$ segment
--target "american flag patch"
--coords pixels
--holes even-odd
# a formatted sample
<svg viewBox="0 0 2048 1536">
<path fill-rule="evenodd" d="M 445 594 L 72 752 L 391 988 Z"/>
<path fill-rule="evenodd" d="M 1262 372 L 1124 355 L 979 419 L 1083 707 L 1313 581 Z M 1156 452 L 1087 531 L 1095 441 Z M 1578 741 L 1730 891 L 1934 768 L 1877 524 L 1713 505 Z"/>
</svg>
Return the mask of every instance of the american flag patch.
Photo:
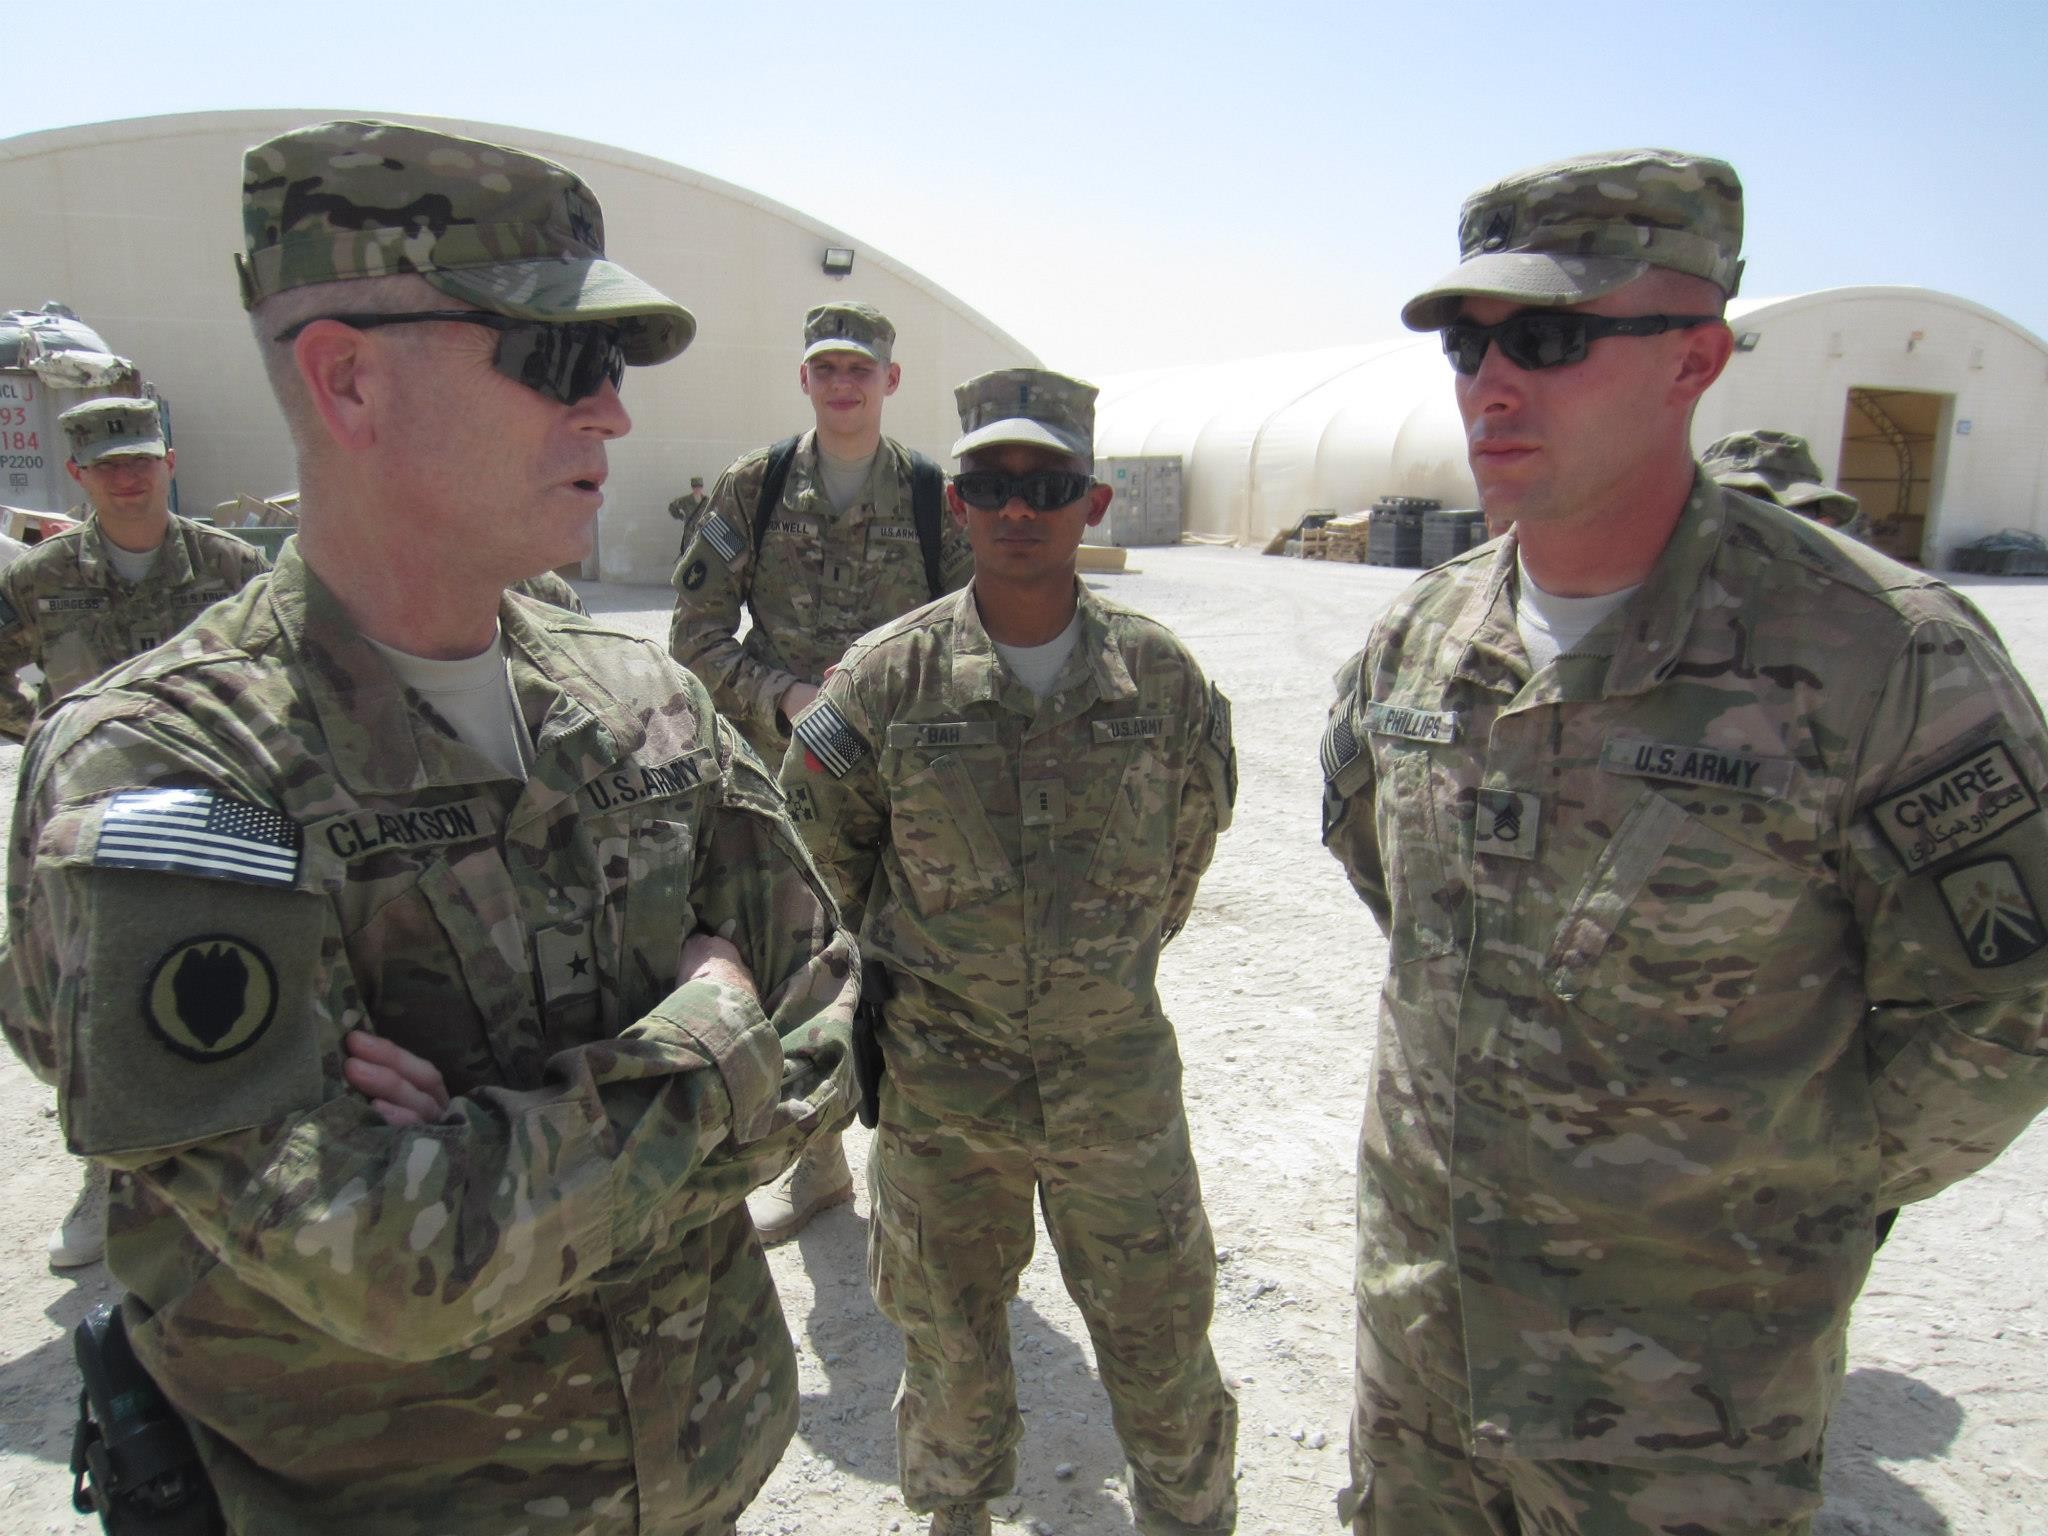
<svg viewBox="0 0 2048 1536">
<path fill-rule="evenodd" d="M 792 723 L 793 732 L 809 752 L 834 778 L 842 778 L 868 755 L 868 744 L 848 723 L 832 704 L 820 699 Z"/>
<path fill-rule="evenodd" d="M 1326 779 L 1333 779 L 1359 755 L 1359 745 L 1348 712 L 1336 719 L 1326 731 L 1321 748 L 1321 760 Z"/>
<path fill-rule="evenodd" d="M 742 556 L 744 547 L 738 536 L 722 514 L 714 514 L 704 520 L 702 527 L 703 534 L 729 566 L 736 564 Z"/>
<path fill-rule="evenodd" d="M 161 871 L 287 887 L 295 882 L 302 845 L 299 824 L 279 812 L 203 789 L 161 788 L 120 793 L 106 803 L 94 859 L 98 866 Z"/>
</svg>

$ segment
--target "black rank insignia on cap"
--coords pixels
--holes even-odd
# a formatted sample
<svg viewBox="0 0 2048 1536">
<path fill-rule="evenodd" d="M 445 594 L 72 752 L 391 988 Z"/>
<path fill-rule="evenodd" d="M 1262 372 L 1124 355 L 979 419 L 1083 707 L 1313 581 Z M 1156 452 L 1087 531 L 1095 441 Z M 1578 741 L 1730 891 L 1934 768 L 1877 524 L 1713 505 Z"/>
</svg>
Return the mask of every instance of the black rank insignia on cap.
<svg viewBox="0 0 2048 1536">
<path fill-rule="evenodd" d="M 2048 935 L 2020 872 L 2009 858 L 1997 856 L 1964 866 L 1939 877 L 1939 891 L 1972 966 L 1979 968 L 2000 968 L 2030 958 L 2048 943 Z"/>
</svg>

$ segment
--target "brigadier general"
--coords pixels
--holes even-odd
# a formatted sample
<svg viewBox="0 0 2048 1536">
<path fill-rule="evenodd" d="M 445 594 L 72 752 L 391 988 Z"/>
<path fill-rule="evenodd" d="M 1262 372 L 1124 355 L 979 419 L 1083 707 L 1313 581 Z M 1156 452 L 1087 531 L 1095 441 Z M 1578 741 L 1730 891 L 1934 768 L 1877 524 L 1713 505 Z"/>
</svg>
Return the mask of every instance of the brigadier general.
<svg viewBox="0 0 2048 1536">
<path fill-rule="evenodd" d="M 179 632 L 199 614 L 268 568 L 263 554 L 247 542 L 168 511 L 175 454 L 165 441 L 156 400 L 115 397 L 82 402 L 58 418 L 69 449 L 66 470 L 87 497 L 87 515 L 77 527 L 49 538 L 0 571 L 0 734 L 21 740 L 41 708 Z M 104 1252 L 106 1171 L 86 1165 L 78 1197 L 46 1244 L 50 1265 L 65 1269 L 97 1262 Z M 32 692 L 17 673 L 32 664 L 44 678 Z"/>
<path fill-rule="evenodd" d="M 208 613 L 173 643 L 53 709 L 28 751 L 11 852 L 4 1016 L 14 1046 L 57 1087 L 68 1146 L 116 1166 L 108 1254 L 137 1353 L 187 1423 L 236 1533 L 728 1533 L 793 1433 L 794 1353 L 743 1197 L 846 1111 L 854 955 L 776 791 L 696 681 L 652 643 L 505 589 L 588 552 L 627 368 L 672 359 L 695 330 L 688 312 L 606 259 L 597 199 L 561 166 L 500 146 L 389 124 L 335 121 L 254 147 L 245 161 L 243 295 L 300 462 L 301 528 L 273 574 Z"/>
<path fill-rule="evenodd" d="M 781 779 L 799 825 L 861 939 L 870 984 L 887 975 L 877 1133 L 870 1156 L 871 1276 L 879 1309 L 902 1330 L 907 1364 L 897 1410 L 902 1495 L 939 1536 L 989 1532 L 988 1501 L 1012 1487 L 1021 1435 L 1005 1312 L 1032 1249 L 1036 1198 L 1091 1337 L 1129 1469 L 1137 1529 L 1158 1536 L 1233 1530 L 1236 1409 L 1206 1338 L 1214 1294 L 1214 1252 L 1182 1108 L 1180 1056 L 1154 986 L 1161 948 L 1183 927 L 1235 795 L 1228 703 L 1164 626 L 1092 595 L 1076 578 L 1076 547 L 1112 498 L 1091 476 L 1094 388 L 1054 373 L 1016 368 L 983 375 L 957 389 L 963 430 L 949 508 L 974 545 L 973 582 L 856 643 L 796 727 Z"/>
<path fill-rule="evenodd" d="M 1514 531 L 1422 578 L 1391 607 L 1344 671 L 1323 751 L 1326 840 L 1388 936 L 1390 955 L 1360 1154 L 1357 1391 L 1346 1514 L 1360 1533 L 1805 1532 L 1820 1504 L 1822 1433 L 1843 1381 L 1845 1336 L 1883 1211 L 1932 1195 L 1994 1159 L 2048 1100 L 2047 741 L 2038 707 L 1980 614 L 1939 582 L 1703 476 L 1689 449 L 1692 412 L 1734 345 L 1721 316 L 1740 274 L 1741 189 L 1730 166 L 1704 157 L 1645 149 L 1567 161 L 1511 175 L 1465 202 L 1459 267 L 1404 308 L 1408 326 L 1442 333 L 1483 506 Z"/>
<path fill-rule="evenodd" d="M 740 458 L 716 481 L 708 509 L 693 521 L 673 577 L 678 596 L 671 627 L 671 652 L 706 684 L 722 714 L 734 721 L 771 770 L 782 760 L 792 718 L 810 703 L 827 671 L 860 635 L 968 581 L 972 553 L 965 535 L 944 516 L 939 466 L 882 435 L 883 406 L 900 384 L 893 325 L 865 303 L 814 306 L 805 316 L 799 382 L 815 413 L 814 429 Z M 757 1227 L 771 1244 L 795 1235 L 816 1211 L 852 1199 L 852 1177 L 840 1143 L 826 1140 L 752 1203 Z M 745 639 L 736 639 L 743 607 L 752 617 Z"/>
</svg>

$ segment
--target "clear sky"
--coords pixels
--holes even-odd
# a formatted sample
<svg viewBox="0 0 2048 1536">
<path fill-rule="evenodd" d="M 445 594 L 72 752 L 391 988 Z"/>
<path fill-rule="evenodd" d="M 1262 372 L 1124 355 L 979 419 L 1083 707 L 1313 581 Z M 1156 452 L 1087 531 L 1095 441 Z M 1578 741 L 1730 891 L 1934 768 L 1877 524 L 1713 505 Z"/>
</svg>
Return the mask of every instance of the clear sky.
<svg viewBox="0 0 2048 1536">
<path fill-rule="evenodd" d="M 108 11 L 0 0 L 10 86 L 0 97 L 0 136 L 111 118 L 256 106 L 401 111 L 506 123 L 623 146 L 745 186 L 842 229 L 949 289 L 1059 368 L 1088 375 L 1389 337 L 1401 302 L 1454 262 L 1457 205 L 1475 187 L 1523 165 L 1595 149 L 1659 144 L 1728 158 L 1747 185 L 1746 297 L 1853 284 L 1924 284 L 1972 299 L 2047 337 L 2048 4 L 1814 0 L 1531 4 L 1211 3 L 727 0 L 722 4 L 536 3 L 164 4 Z"/>
</svg>

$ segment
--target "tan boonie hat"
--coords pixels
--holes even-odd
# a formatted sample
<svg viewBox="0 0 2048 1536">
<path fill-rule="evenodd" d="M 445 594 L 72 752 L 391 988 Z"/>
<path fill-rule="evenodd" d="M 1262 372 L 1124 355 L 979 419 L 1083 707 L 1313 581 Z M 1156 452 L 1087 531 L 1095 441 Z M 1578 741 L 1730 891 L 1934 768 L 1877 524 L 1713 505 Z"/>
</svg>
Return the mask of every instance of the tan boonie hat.
<svg viewBox="0 0 2048 1536">
<path fill-rule="evenodd" d="M 805 346 L 802 360 L 806 362 L 823 353 L 835 351 L 854 351 L 884 365 L 890 363 L 896 332 L 890 321 L 876 309 L 863 303 L 851 302 L 815 306 L 806 313 L 803 331 Z"/>
<path fill-rule="evenodd" d="M 166 457 L 167 448 L 162 431 L 158 403 L 153 399 L 112 397 L 91 400 L 68 409 L 58 419 L 67 440 L 70 459 L 82 468 L 114 456 Z"/>
<path fill-rule="evenodd" d="M 1411 330 L 1437 330 L 1456 319 L 1460 298 L 1477 295 L 1555 308 L 1603 297 L 1657 267 L 1706 279 L 1732 298 L 1739 286 L 1743 221 L 1741 183 L 1725 161 L 1659 149 L 1637 149 L 1584 156 L 1524 170 L 1471 195 L 1462 206 L 1460 229 L 1461 261 L 1456 269 L 1404 306 L 1401 319 Z"/>
<path fill-rule="evenodd" d="M 413 272 L 455 299 L 513 318 L 546 322 L 607 321 L 616 322 L 629 365 L 665 362 L 685 349 L 697 329 L 692 313 L 606 258 L 600 203 L 580 179 L 558 164 L 516 149 L 425 129 L 377 121 L 332 121 L 281 135 L 246 151 L 243 192 L 246 254 L 237 258 L 245 309 L 292 287 Z"/>
<path fill-rule="evenodd" d="M 1017 443 L 1048 448 L 1092 463 L 1094 404 L 1098 391 L 1094 386 L 1061 374 L 1041 369 L 1013 368 L 984 373 L 956 387 L 955 396 L 964 435 L 952 445 L 955 458 L 997 444 Z"/>
<path fill-rule="evenodd" d="M 1700 459 L 1702 470 L 1718 483 L 1774 501 L 1783 506 L 1811 511 L 1826 506 L 1840 507 L 1845 518 L 1858 512 L 1860 504 L 1854 496 L 1826 484 L 1805 438 L 1793 434 L 1769 429 L 1731 433 L 1710 445 Z"/>
</svg>

